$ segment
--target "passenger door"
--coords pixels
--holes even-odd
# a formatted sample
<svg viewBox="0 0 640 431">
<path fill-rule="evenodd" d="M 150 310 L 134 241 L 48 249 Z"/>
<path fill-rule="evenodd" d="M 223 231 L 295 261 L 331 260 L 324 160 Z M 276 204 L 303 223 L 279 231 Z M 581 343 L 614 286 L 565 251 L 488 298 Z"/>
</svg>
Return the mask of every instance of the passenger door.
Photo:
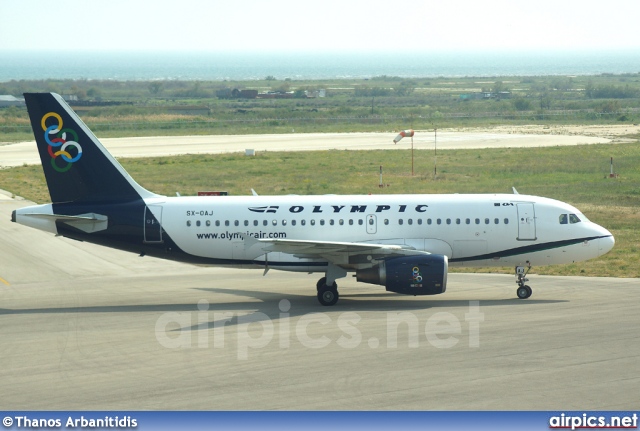
<svg viewBox="0 0 640 431">
<path fill-rule="evenodd" d="M 517 203 L 518 221 L 518 235 L 517 240 L 524 241 L 532 241 L 537 239 L 536 234 L 535 211 L 533 203 Z"/>
</svg>

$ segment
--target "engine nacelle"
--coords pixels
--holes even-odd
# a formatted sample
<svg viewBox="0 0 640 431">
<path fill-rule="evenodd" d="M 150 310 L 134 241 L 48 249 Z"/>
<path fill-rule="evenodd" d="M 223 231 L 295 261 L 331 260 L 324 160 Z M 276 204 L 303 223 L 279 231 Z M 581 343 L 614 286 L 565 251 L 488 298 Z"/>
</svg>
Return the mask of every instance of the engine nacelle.
<svg viewBox="0 0 640 431">
<path fill-rule="evenodd" d="M 446 289 L 448 266 L 448 258 L 444 255 L 427 255 L 387 258 L 374 267 L 356 271 L 357 281 L 385 286 L 387 291 L 411 295 L 432 295 L 444 293 Z"/>
</svg>

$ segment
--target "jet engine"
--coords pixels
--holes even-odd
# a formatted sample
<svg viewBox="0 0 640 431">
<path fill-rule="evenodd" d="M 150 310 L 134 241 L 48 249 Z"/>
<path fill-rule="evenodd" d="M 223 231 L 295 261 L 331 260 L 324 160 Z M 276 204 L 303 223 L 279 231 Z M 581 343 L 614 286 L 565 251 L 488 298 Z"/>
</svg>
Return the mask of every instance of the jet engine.
<svg viewBox="0 0 640 431">
<path fill-rule="evenodd" d="M 432 295 L 444 293 L 446 289 L 448 266 L 448 258 L 444 255 L 432 254 L 426 255 L 386 258 L 377 265 L 370 268 L 356 271 L 357 281 L 385 286 L 387 291 L 411 295 Z"/>
</svg>

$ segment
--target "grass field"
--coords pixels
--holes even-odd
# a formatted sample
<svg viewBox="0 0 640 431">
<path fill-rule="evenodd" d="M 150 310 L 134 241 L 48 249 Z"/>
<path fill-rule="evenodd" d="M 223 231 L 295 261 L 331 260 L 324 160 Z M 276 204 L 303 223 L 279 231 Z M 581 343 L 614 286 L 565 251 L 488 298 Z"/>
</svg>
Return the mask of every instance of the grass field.
<svg viewBox="0 0 640 431">
<path fill-rule="evenodd" d="M 424 129 L 455 127 L 481 127 L 510 124 L 636 124 L 640 122 L 640 73 L 622 75 L 604 74 L 595 76 L 477 77 L 447 77 L 406 79 L 389 76 L 381 76 L 367 79 L 303 80 L 199 81 L 138 81 L 54 80 L 0 82 L 0 93 L 21 97 L 24 92 L 52 91 L 79 98 L 72 105 L 91 129 L 102 137 L 148 136 L 159 131 L 164 135 L 288 133 L 293 129 L 300 133 L 327 132 L 395 131 L 407 128 Z M 31 139 L 31 132 L 25 108 L 0 109 L 0 142 L 13 142 Z M 216 97 L 217 92 L 225 89 L 289 92 L 290 98 L 231 99 Z M 312 95 L 321 90 L 326 97 L 305 97 L 305 91 Z"/>
<path fill-rule="evenodd" d="M 294 152 L 262 152 L 251 158 L 240 154 L 210 155 L 192 155 L 142 159 L 120 159 L 121 163 L 136 180 L 150 190 L 165 195 L 193 195 L 199 190 L 226 190 L 233 195 L 248 195 L 252 187 L 261 195 L 302 194 L 459 193 L 510 193 L 513 185 L 520 193 L 544 196 L 561 200 L 577 206 L 593 221 L 608 228 L 616 237 L 616 247 L 600 259 L 568 265 L 533 268 L 539 274 L 634 277 L 640 276 L 640 145 L 627 144 L 540 148 L 465 150 L 448 150 L 439 152 L 437 159 L 437 177 L 434 178 L 434 156 L 432 151 L 415 151 L 415 176 L 411 176 L 410 150 Z M 37 202 L 48 202 L 49 198 L 40 165 L 0 170 L 0 188 Z M 619 178 L 608 178 L 610 157 L 614 157 Z M 380 164 L 384 166 L 384 182 L 390 186 L 381 190 L 378 186 Z M 512 273 L 512 268 L 496 269 L 491 272 Z"/>
</svg>

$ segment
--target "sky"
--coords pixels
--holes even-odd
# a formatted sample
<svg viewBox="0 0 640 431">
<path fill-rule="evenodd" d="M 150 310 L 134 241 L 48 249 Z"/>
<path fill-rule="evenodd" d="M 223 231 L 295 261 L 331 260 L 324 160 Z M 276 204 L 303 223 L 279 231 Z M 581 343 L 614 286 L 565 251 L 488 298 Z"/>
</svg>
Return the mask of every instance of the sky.
<svg viewBox="0 0 640 431">
<path fill-rule="evenodd" d="M 484 0 L 264 0 L 152 0 L 0 0 L 0 50 L 184 51 L 243 52 L 326 52 L 499 51 L 640 49 L 640 0 Z"/>
</svg>

